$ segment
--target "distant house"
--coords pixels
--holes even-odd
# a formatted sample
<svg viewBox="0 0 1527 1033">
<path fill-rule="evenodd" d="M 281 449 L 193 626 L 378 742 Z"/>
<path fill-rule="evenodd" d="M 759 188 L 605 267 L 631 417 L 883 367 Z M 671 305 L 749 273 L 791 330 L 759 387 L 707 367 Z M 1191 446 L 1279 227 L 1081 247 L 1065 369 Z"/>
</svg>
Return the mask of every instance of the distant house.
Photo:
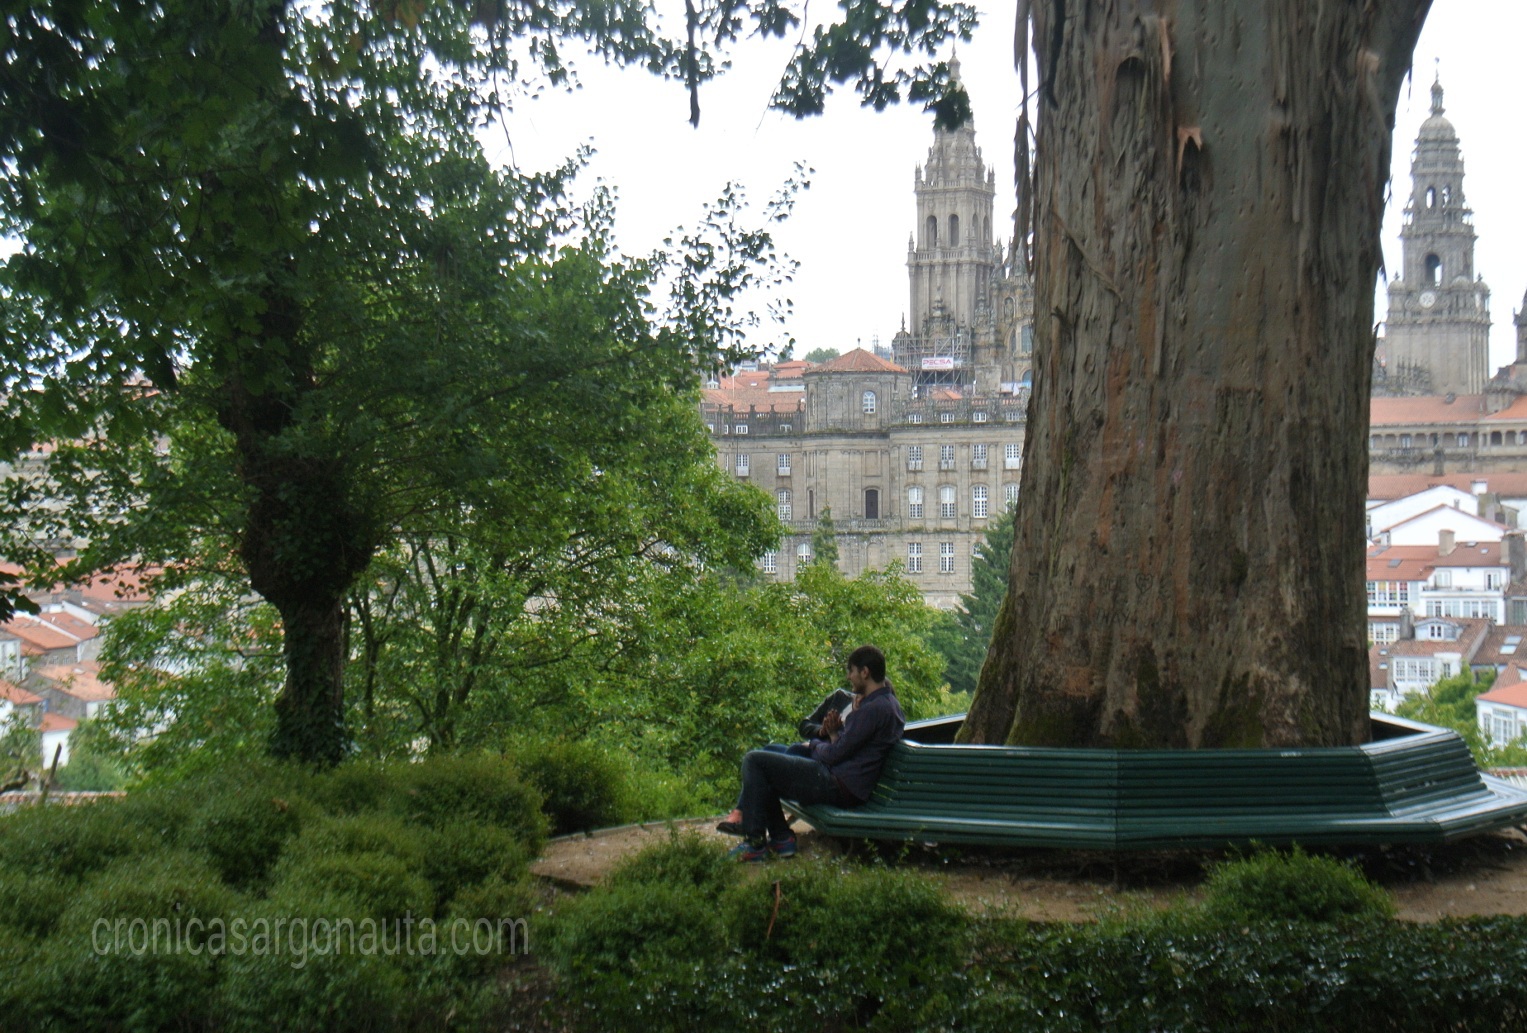
<svg viewBox="0 0 1527 1033">
<path fill-rule="evenodd" d="M 44 713 L 37 729 L 41 734 L 41 759 L 44 770 L 53 765 L 56 752 L 59 768 L 68 765 L 70 755 L 69 744 L 71 733 L 79 726 L 77 720 L 58 714 Z"/>
<path fill-rule="evenodd" d="M 94 719 L 116 696 L 113 685 L 101 680 L 98 661 L 90 660 L 74 664 L 36 666 L 27 684 L 46 702 L 48 711 L 79 720 Z"/>
<path fill-rule="evenodd" d="M 1378 544 L 1368 550 L 1366 564 L 1369 640 L 1380 645 L 1409 637 L 1410 623 L 1429 617 L 1472 618 L 1504 623 L 1511 618 L 1508 603 L 1514 582 L 1522 582 L 1527 572 L 1527 551 L 1521 531 L 1514 531 L 1497 541 L 1458 540 L 1449 529 L 1440 531 L 1432 545 Z"/>
<path fill-rule="evenodd" d="M 1393 712 L 1400 701 L 1409 695 L 1424 692 L 1438 681 L 1469 670 L 1491 627 L 1489 621 L 1481 619 L 1425 618 L 1414 621 L 1414 637 L 1393 642 L 1375 644 L 1370 653 L 1370 705 L 1372 709 Z"/>
<path fill-rule="evenodd" d="M 0 723 L 8 722 L 13 716 L 19 716 L 30 726 L 34 726 L 43 701 L 40 697 L 7 680 L 0 679 Z"/>
<path fill-rule="evenodd" d="M 1487 740 L 1494 746 L 1505 745 L 1527 734 L 1527 682 L 1520 667 L 1511 663 L 1498 677 L 1490 690 L 1476 697 L 1475 704 L 1478 726 Z"/>
</svg>

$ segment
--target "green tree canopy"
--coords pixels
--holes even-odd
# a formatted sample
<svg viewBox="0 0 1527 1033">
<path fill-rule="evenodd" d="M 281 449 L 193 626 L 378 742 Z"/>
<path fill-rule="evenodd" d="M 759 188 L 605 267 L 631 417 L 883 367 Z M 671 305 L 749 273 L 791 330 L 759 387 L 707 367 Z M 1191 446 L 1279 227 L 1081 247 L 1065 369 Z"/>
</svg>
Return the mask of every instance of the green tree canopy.
<svg viewBox="0 0 1527 1033">
<path fill-rule="evenodd" d="M 1006 595 L 1015 532 L 1014 511 L 1010 508 L 989 525 L 986 535 L 977 546 L 972 564 L 972 591 L 961 595 L 958 609 L 941 614 L 933 634 L 932 642 L 946 660 L 945 674 L 951 693 L 974 693 L 979 680 L 981 669 L 991 642 L 997 614 Z"/>
</svg>

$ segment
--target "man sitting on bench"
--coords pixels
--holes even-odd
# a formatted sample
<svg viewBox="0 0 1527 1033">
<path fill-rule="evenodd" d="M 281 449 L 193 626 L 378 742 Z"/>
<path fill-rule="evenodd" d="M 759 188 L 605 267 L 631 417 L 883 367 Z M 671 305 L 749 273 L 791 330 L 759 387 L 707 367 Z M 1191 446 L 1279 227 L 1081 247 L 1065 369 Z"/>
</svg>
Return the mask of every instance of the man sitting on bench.
<svg viewBox="0 0 1527 1033">
<path fill-rule="evenodd" d="M 811 738 L 807 757 L 756 749 L 745 755 L 741 768 L 742 791 L 739 804 L 744 841 L 730 852 L 741 861 L 760 861 L 768 857 L 790 857 L 796 853 L 796 840 L 787 823 L 780 802 L 784 797 L 802 804 L 833 804 L 850 808 L 868 801 L 892 746 L 901 739 L 905 721 L 894 692 L 885 675 L 885 656 L 876 646 L 863 645 L 847 658 L 847 679 L 858 701 L 835 737 Z"/>
</svg>

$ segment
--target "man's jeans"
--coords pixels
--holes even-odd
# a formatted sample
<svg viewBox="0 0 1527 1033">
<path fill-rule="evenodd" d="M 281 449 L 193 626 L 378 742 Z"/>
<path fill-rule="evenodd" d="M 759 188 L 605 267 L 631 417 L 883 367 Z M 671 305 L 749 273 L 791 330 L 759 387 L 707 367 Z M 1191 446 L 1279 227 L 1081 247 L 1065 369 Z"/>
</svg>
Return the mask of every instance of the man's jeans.
<svg viewBox="0 0 1527 1033">
<path fill-rule="evenodd" d="M 791 836 L 780 802 L 782 797 L 804 804 L 839 803 L 842 799 L 838 784 L 824 765 L 810 758 L 766 750 L 754 750 L 744 756 L 741 770 L 742 790 L 739 806 L 742 812 L 742 825 L 745 837 L 756 844 L 766 838 L 777 841 Z"/>
</svg>

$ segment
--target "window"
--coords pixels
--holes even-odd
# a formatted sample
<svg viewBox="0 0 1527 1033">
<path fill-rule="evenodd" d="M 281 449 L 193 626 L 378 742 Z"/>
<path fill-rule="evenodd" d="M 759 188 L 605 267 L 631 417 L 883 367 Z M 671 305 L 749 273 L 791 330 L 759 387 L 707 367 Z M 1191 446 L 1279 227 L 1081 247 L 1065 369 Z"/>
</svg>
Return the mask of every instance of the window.
<svg viewBox="0 0 1527 1033">
<path fill-rule="evenodd" d="M 1033 351 L 1033 327 L 1030 325 L 1024 325 L 1020 331 L 1020 354 L 1025 355 L 1030 355 Z"/>
<path fill-rule="evenodd" d="M 740 435 L 745 435 L 749 433 L 749 429 L 747 424 L 737 424 L 733 429 L 735 434 Z"/>
<path fill-rule="evenodd" d="M 867 415 L 877 413 L 877 397 L 875 391 L 867 390 L 862 393 L 862 412 Z"/>
<path fill-rule="evenodd" d="M 955 487 L 951 485 L 941 485 L 939 488 L 940 518 L 954 518 L 956 514 L 956 502 Z"/>
<path fill-rule="evenodd" d="M 1021 468 L 1021 445 L 1018 443 L 1009 443 L 1004 446 L 1004 468 L 1012 470 Z"/>
<path fill-rule="evenodd" d="M 792 424 L 788 423 L 783 423 L 779 425 L 779 432 L 783 434 L 787 434 L 792 432 Z"/>
<path fill-rule="evenodd" d="M 975 423 L 983 423 L 988 422 L 988 414 L 984 411 L 977 411 L 972 414 L 972 421 Z"/>
<path fill-rule="evenodd" d="M 955 569 L 954 556 L 954 542 L 940 542 L 940 573 L 947 574 L 953 574 Z"/>
<path fill-rule="evenodd" d="M 798 567 L 810 564 L 813 558 L 810 542 L 803 542 L 797 546 L 797 561 Z"/>
<path fill-rule="evenodd" d="M 1406 449 L 1412 447 L 1412 436 L 1409 434 L 1401 434 L 1399 440 L 1399 447 Z"/>
<path fill-rule="evenodd" d="M 1516 738 L 1516 725 L 1514 719 L 1510 716 L 1503 715 L 1498 712 L 1492 712 L 1490 720 L 1491 726 L 1491 736 L 1495 745 L 1504 745 Z"/>
<path fill-rule="evenodd" d="M 780 476 L 787 476 L 791 474 L 792 468 L 792 456 L 788 453 L 777 454 L 777 474 Z"/>
<path fill-rule="evenodd" d="M 923 423 L 923 415 L 920 413 L 912 413 L 908 415 L 908 420 L 909 424 L 919 424 Z"/>
<path fill-rule="evenodd" d="M 1424 261 L 1426 282 L 1434 286 L 1442 285 L 1442 262 L 1436 254 L 1428 254 Z"/>
<path fill-rule="evenodd" d="M 972 516 L 976 519 L 986 519 L 988 515 L 988 508 L 989 502 L 988 489 L 987 485 L 975 485 L 972 489 Z"/>
<path fill-rule="evenodd" d="M 1469 435 L 1466 433 L 1459 433 L 1457 436 L 1457 446 L 1461 448 L 1467 448 L 1469 444 Z"/>
<path fill-rule="evenodd" d="M 948 217 L 949 237 L 949 246 L 954 247 L 958 247 L 960 243 L 959 230 L 959 216 L 956 214 L 952 214 Z"/>
<path fill-rule="evenodd" d="M 907 469 L 913 471 L 921 470 L 923 467 L 923 447 L 919 445 L 907 446 Z"/>
<path fill-rule="evenodd" d="M 971 464 L 973 469 L 978 469 L 983 470 L 987 468 L 988 458 L 988 445 L 984 444 L 973 444 L 971 447 Z"/>
<path fill-rule="evenodd" d="M 749 476 L 750 470 L 750 454 L 738 453 L 735 458 L 735 468 L 737 476 L 742 477 Z"/>
<path fill-rule="evenodd" d="M 954 422 L 954 413 L 945 411 L 940 413 L 940 423 L 947 424 Z"/>
<path fill-rule="evenodd" d="M 1410 582 L 1406 581 L 1367 581 L 1368 601 L 1369 605 L 1407 605 L 1409 601 L 1409 594 Z"/>
<path fill-rule="evenodd" d="M 1433 583 L 1435 588 L 1451 588 L 1453 584 L 1452 571 L 1445 569 L 1435 571 Z"/>
<path fill-rule="evenodd" d="M 879 489 L 870 488 L 864 491 L 864 517 L 871 520 L 879 519 Z"/>
<path fill-rule="evenodd" d="M 778 565 L 778 552 L 774 550 L 770 550 L 764 554 L 761 565 L 764 573 L 769 574 L 773 574 L 777 573 Z"/>
<path fill-rule="evenodd" d="M 1485 575 L 1485 585 L 1487 590 L 1495 591 L 1501 589 L 1503 582 L 1503 575 L 1499 572 L 1491 572 L 1487 571 Z"/>
<path fill-rule="evenodd" d="M 930 215 L 926 218 L 925 246 L 930 248 L 938 246 L 938 224 L 936 216 Z"/>
<path fill-rule="evenodd" d="M 910 486 L 907 493 L 908 505 L 908 519 L 922 519 L 924 515 L 924 489 L 919 486 Z"/>
<path fill-rule="evenodd" d="M 1395 623 L 1369 623 L 1369 637 L 1376 645 L 1386 645 L 1398 640 L 1398 627 Z"/>
<path fill-rule="evenodd" d="M 1012 482 L 1003 485 L 1004 499 L 1005 505 L 1009 507 L 1013 506 L 1017 502 L 1019 488 L 1018 484 Z"/>
<path fill-rule="evenodd" d="M 953 470 L 955 462 L 955 451 L 953 445 L 941 445 L 939 448 L 939 470 Z"/>
<path fill-rule="evenodd" d="M 907 567 L 909 573 L 921 573 L 922 569 L 922 546 L 921 542 L 908 542 Z"/>
<path fill-rule="evenodd" d="M 778 518 L 783 521 L 788 521 L 792 519 L 792 510 L 791 493 L 789 489 L 779 489 L 777 492 L 777 506 Z"/>
</svg>

